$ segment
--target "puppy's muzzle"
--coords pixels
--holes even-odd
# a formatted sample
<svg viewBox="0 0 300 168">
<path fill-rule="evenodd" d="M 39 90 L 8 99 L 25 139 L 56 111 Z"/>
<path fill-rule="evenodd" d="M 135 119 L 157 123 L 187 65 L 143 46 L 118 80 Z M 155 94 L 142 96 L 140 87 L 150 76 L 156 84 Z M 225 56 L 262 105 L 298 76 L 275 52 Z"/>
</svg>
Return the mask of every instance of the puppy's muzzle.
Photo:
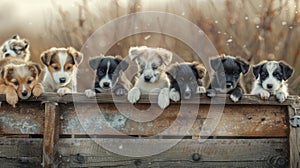
<svg viewBox="0 0 300 168">
<path fill-rule="evenodd" d="M 28 93 L 26 90 L 21 93 L 23 97 L 25 97 L 29 94 Z"/>
<path fill-rule="evenodd" d="M 66 78 L 64 77 L 60 78 L 59 77 L 59 82 L 62 84 L 66 82 Z"/>
<path fill-rule="evenodd" d="M 273 89 L 273 84 L 267 84 L 267 89 Z"/>
<path fill-rule="evenodd" d="M 226 88 L 229 88 L 227 89 L 232 88 L 232 86 L 233 86 L 231 82 L 226 82 Z"/>
<path fill-rule="evenodd" d="M 11 55 L 8 53 L 7 53 L 3 56 L 8 57 Z"/>
<path fill-rule="evenodd" d="M 146 82 L 150 82 L 150 81 L 152 77 L 148 75 L 146 76 L 144 76 L 144 81 Z"/>
<path fill-rule="evenodd" d="M 104 88 L 110 88 L 110 83 L 106 82 L 104 82 L 103 85 Z"/>
<path fill-rule="evenodd" d="M 183 95 L 183 98 L 186 99 L 190 99 L 192 95 L 192 91 L 185 91 Z"/>
</svg>

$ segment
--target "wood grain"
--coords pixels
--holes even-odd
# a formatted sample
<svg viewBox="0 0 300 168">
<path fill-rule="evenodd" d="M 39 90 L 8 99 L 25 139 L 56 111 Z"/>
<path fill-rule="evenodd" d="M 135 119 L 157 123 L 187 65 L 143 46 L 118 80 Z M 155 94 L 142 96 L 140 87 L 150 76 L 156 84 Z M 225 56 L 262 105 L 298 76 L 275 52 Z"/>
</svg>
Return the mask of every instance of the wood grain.
<svg viewBox="0 0 300 168">
<path fill-rule="evenodd" d="M 293 168 L 299 168 L 300 166 L 300 129 L 290 126 L 289 140 L 290 154 L 290 167 Z M 299 107 L 300 107 L 298 104 L 296 109 L 294 109 L 291 105 L 288 109 L 290 119 L 291 118 L 296 115 L 300 115 L 300 111 Z M 296 107 L 295 105 L 294 107 Z"/>
</svg>

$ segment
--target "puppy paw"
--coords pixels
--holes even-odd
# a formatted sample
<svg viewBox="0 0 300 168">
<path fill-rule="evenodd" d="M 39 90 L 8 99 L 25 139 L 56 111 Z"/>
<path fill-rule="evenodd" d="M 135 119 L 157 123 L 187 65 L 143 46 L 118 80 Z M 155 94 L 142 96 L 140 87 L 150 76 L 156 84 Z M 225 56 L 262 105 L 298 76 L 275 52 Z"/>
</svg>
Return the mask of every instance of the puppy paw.
<svg viewBox="0 0 300 168">
<path fill-rule="evenodd" d="M 281 92 L 277 92 L 276 95 L 275 95 L 277 100 L 281 103 L 282 103 L 286 100 L 287 96 L 285 93 Z"/>
<path fill-rule="evenodd" d="M 267 100 L 268 98 L 269 100 L 270 94 L 268 91 L 263 90 L 260 92 L 260 95 L 261 99 Z"/>
<path fill-rule="evenodd" d="M 207 96 L 211 98 L 216 96 L 216 94 L 217 94 L 215 89 L 208 89 L 206 93 Z"/>
<path fill-rule="evenodd" d="M 165 109 L 168 105 L 169 107 L 170 101 L 169 94 L 169 90 L 168 88 L 165 88 L 161 89 L 161 90 L 158 96 L 158 104 L 161 109 Z"/>
<path fill-rule="evenodd" d="M 91 89 L 87 89 L 86 91 L 85 89 L 85 94 L 88 98 L 95 97 L 96 96 L 96 92 Z"/>
<path fill-rule="evenodd" d="M 180 93 L 173 88 L 170 90 L 169 97 L 172 101 L 176 102 L 180 100 Z"/>
<path fill-rule="evenodd" d="M 43 88 L 41 84 L 37 84 L 37 86 L 36 84 L 32 91 L 33 96 L 37 97 L 41 95 L 43 92 Z"/>
<path fill-rule="evenodd" d="M 116 96 L 122 96 L 126 94 L 127 92 L 128 91 L 124 88 L 119 88 L 115 90 L 114 93 Z"/>
<path fill-rule="evenodd" d="M 201 86 L 198 86 L 197 88 L 197 92 L 195 93 L 201 94 L 202 93 L 206 93 L 206 91 L 205 87 Z"/>
<path fill-rule="evenodd" d="M 15 93 L 11 94 L 6 94 L 6 99 L 7 103 L 13 106 L 14 107 L 16 107 L 16 105 L 18 101 L 18 95 Z"/>
<path fill-rule="evenodd" d="M 240 97 L 233 94 L 232 95 L 231 93 L 230 98 L 233 102 L 238 102 L 240 99 Z"/>
<path fill-rule="evenodd" d="M 133 104 L 134 103 L 135 103 L 140 99 L 141 93 L 139 89 L 140 88 L 135 87 L 131 89 L 128 93 L 128 97 L 127 98 L 129 102 Z"/>
<path fill-rule="evenodd" d="M 62 96 L 68 93 L 72 93 L 71 89 L 64 87 L 63 88 L 59 88 L 57 91 L 58 95 L 61 96 Z"/>
</svg>

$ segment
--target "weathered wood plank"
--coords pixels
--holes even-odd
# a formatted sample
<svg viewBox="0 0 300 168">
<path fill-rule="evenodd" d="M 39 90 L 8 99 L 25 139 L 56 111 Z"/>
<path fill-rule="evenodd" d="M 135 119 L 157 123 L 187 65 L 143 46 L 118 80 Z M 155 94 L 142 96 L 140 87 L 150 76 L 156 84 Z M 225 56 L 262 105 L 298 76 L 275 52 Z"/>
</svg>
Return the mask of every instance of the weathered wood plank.
<svg viewBox="0 0 300 168">
<path fill-rule="evenodd" d="M 189 167 L 198 167 L 202 166 L 207 167 L 217 167 L 222 165 L 222 167 L 239 167 L 243 166 L 254 167 L 286 167 L 288 164 L 288 148 L 287 138 L 275 139 L 272 138 L 268 139 L 209 139 L 203 142 L 197 140 L 185 139 L 180 142 L 168 150 L 160 152 L 158 154 L 142 157 L 134 157 L 122 156 L 106 150 L 100 145 L 105 145 L 106 147 L 110 147 L 122 145 L 124 148 L 118 148 L 128 154 L 136 154 L 143 153 L 143 150 L 146 150 L 145 144 L 153 144 L 152 140 L 132 139 L 60 139 L 58 150 L 61 157 L 60 163 L 65 167 L 99 167 L 103 166 L 122 167 L 157 167 L 155 166 L 166 167 L 180 166 Z M 169 139 L 165 139 L 161 141 L 155 141 L 155 145 L 157 148 L 168 145 L 168 143 L 174 143 Z M 132 151 L 127 151 L 128 148 Z"/>
<path fill-rule="evenodd" d="M 171 105 L 158 116 L 151 111 L 162 111 L 157 107 L 151 107 L 153 110 L 136 111 L 132 105 L 124 104 L 116 107 L 112 104 L 81 104 L 74 108 L 72 104 L 62 104 L 60 107 L 63 120 L 61 122 L 62 125 L 61 134 L 74 134 L 107 135 L 137 135 L 146 136 L 159 135 L 182 136 L 204 136 L 207 129 L 213 129 L 211 136 L 245 136 L 278 137 L 288 137 L 287 115 L 285 106 L 260 106 L 258 111 L 256 105 L 226 105 L 223 112 L 220 117 L 220 121 L 218 121 L 218 116 L 208 116 L 210 105 L 201 105 L 200 108 L 191 106 L 191 105 L 183 107 L 178 104 Z M 149 118 L 154 119 L 147 122 L 136 122 L 135 118 Z M 139 109 L 148 109 L 143 105 L 140 104 L 136 106 Z M 185 111 L 182 114 L 177 112 L 181 110 Z M 216 128 L 212 127 L 217 122 Z"/>
<path fill-rule="evenodd" d="M 300 128 L 295 128 L 291 126 L 290 127 L 289 139 L 290 155 L 290 167 L 293 168 L 299 168 L 300 166 Z M 299 108 L 300 106 L 298 105 L 293 107 L 297 108 L 295 109 L 291 106 L 290 105 L 288 109 L 289 115 L 290 119 L 291 118 L 296 115 L 300 115 L 300 110 Z"/>
<path fill-rule="evenodd" d="M 46 103 L 45 106 L 45 115 L 43 141 L 43 164 L 42 162 L 43 167 L 48 168 L 53 167 L 53 163 L 55 158 L 56 150 L 55 146 L 58 141 L 59 137 L 59 114 L 57 108 L 57 106 L 53 103 Z"/>
<path fill-rule="evenodd" d="M 26 167 L 30 168 L 41 167 L 41 163 L 42 157 L 41 158 L 42 150 L 42 139 L 16 138 L 0 138 L 0 159 L 1 165 L 0 167 L 22 167 L 26 168 Z"/>
<path fill-rule="evenodd" d="M 87 98 L 84 93 L 80 93 L 68 94 L 62 97 L 57 95 L 56 93 L 49 92 L 45 93 L 38 98 L 32 97 L 25 101 L 53 102 L 64 103 L 69 103 L 73 102 L 80 103 L 93 103 L 96 101 L 99 103 L 128 103 L 126 95 L 118 97 L 110 94 L 99 94 L 94 98 Z M 214 101 L 203 94 L 197 95 L 194 99 L 184 100 L 180 103 L 187 104 L 222 104 L 225 102 L 223 101 L 226 97 L 226 104 L 245 104 L 243 105 L 249 104 L 272 105 L 289 105 L 293 103 L 298 96 L 289 96 L 287 100 L 283 103 L 279 103 L 276 101 L 274 96 L 271 96 L 269 100 L 261 100 L 258 96 L 248 95 L 244 95 L 240 102 L 235 103 L 230 100 L 227 95 L 219 95 L 214 98 Z M 138 104 L 148 104 L 150 103 L 149 99 L 151 99 L 153 103 L 157 102 L 157 97 L 156 93 L 151 95 L 142 95 L 140 101 L 139 99 Z M 0 94 L 0 101 L 5 101 L 5 95 Z M 170 102 L 173 104 L 177 104 L 178 103 Z M 25 100 L 21 100 L 21 102 Z"/>
</svg>

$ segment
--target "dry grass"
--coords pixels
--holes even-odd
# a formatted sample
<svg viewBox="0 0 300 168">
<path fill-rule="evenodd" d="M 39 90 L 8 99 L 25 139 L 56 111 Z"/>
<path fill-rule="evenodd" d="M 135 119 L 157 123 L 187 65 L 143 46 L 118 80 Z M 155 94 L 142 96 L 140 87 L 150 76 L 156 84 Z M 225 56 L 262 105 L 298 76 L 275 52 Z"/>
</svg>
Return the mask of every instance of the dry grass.
<svg viewBox="0 0 300 168">
<path fill-rule="evenodd" d="M 298 13 L 299 9 L 298 0 L 268 0 L 244 1 L 224 0 L 224 3 L 220 1 L 208 1 L 188 0 L 190 1 L 169 0 L 162 2 L 156 1 L 150 4 L 149 1 L 136 0 L 130 1 L 103 1 L 95 3 L 84 0 L 77 7 L 77 11 L 64 11 L 60 6 L 56 6 L 59 18 L 56 14 L 52 15 L 53 19 L 48 19 L 46 25 L 50 40 L 56 46 L 73 46 L 79 50 L 84 43 L 96 29 L 113 19 L 128 14 L 143 11 L 154 10 L 172 13 L 180 15 L 191 21 L 203 30 L 215 46 L 218 52 L 233 55 L 237 55 L 243 57 L 254 65 L 262 60 L 284 60 L 295 68 L 300 66 L 299 55 L 299 27 L 300 17 Z M 190 61 L 198 58 L 193 50 L 183 42 L 175 38 L 160 34 L 143 33 L 131 36 L 119 41 L 105 54 L 118 54 L 126 56 L 130 46 L 137 45 L 144 45 L 162 47 L 166 48 L 181 56 L 184 60 Z M 289 82 L 292 94 L 300 94 L 300 78 L 298 78 L 300 71 L 296 69 L 294 76 Z M 247 90 L 249 91 L 251 87 L 250 83 L 254 79 L 250 72 L 245 79 L 247 84 Z M 116 28 L 107 33 L 107 37 L 101 37 L 104 39 L 108 38 L 121 28 Z M 130 29 L 130 24 L 129 26 L 120 29 Z M 150 35 L 152 37 L 146 40 L 145 37 Z M 84 69 L 82 73 L 88 72 Z"/>
</svg>

